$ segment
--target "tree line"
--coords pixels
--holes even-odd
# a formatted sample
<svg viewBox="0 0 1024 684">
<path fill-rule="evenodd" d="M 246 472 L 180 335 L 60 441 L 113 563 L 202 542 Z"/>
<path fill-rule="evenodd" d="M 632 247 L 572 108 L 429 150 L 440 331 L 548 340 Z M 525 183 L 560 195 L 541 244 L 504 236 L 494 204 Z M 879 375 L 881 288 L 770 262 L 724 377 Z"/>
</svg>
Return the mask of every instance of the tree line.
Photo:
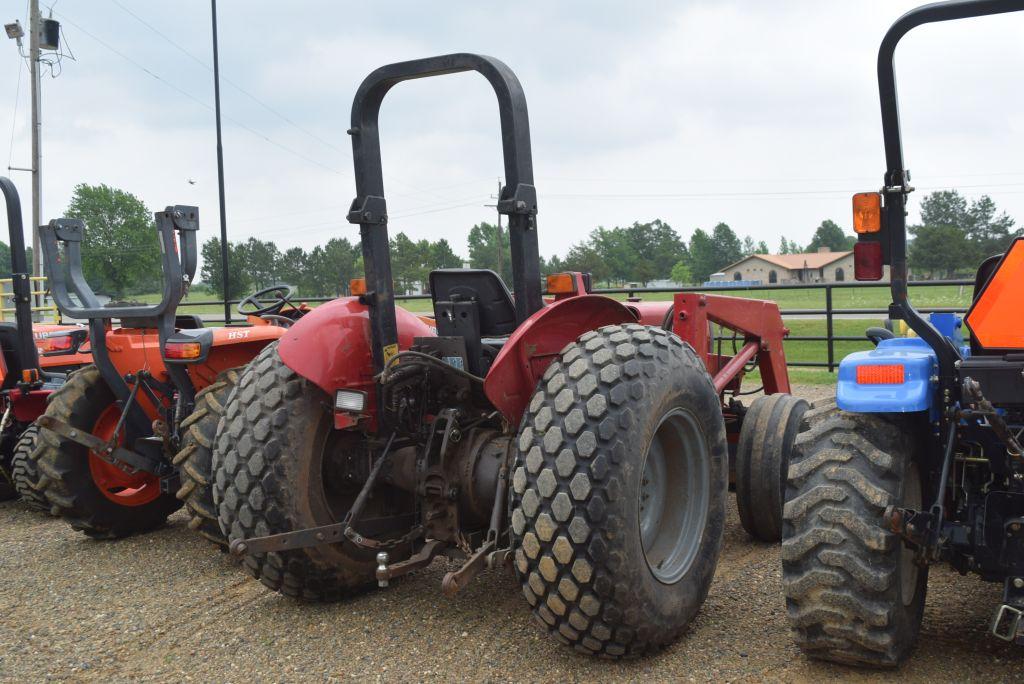
<svg viewBox="0 0 1024 684">
<path fill-rule="evenodd" d="M 644 284 L 667 279 L 679 284 L 700 283 L 728 265 L 748 255 L 771 252 L 767 242 L 741 237 L 725 222 L 708 229 L 696 228 L 688 241 L 663 219 L 623 226 L 596 228 L 561 256 L 541 257 L 541 273 L 571 270 L 591 273 L 595 282 L 604 285 Z M 148 294 L 159 289 L 154 276 L 160 269 L 160 253 L 151 211 L 133 194 L 109 186 L 78 184 L 64 216 L 83 218 L 87 224 L 83 254 L 85 277 L 97 292 L 116 297 Z M 1024 231 L 986 195 L 970 201 L 955 191 L 936 191 L 921 199 L 921 222 L 910 227 L 910 266 L 916 277 L 951 277 L 970 274 L 985 257 L 999 252 Z M 283 283 L 296 287 L 301 295 L 330 297 L 348 293 L 348 281 L 364 274 L 360 246 L 346 238 L 335 238 L 309 249 L 294 247 L 281 250 L 274 242 L 253 237 L 229 244 L 230 296 L 235 299 L 257 289 Z M 416 241 L 400 231 L 391 238 L 391 259 L 396 291 L 401 294 L 424 290 L 429 272 L 436 268 L 472 267 L 493 269 L 510 285 L 512 278 L 507 228 L 483 221 L 471 227 L 467 237 L 467 258 L 463 258 L 446 239 Z M 851 250 L 855 236 L 828 218 L 820 223 L 807 246 L 782 237 L 774 253 L 814 252 L 824 246 L 833 251 Z M 213 236 L 201 244 L 201 280 L 219 299 L 224 297 L 219 238 Z M 10 274 L 10 249 L 0 242 L 0 275 Z"/>
</svg>

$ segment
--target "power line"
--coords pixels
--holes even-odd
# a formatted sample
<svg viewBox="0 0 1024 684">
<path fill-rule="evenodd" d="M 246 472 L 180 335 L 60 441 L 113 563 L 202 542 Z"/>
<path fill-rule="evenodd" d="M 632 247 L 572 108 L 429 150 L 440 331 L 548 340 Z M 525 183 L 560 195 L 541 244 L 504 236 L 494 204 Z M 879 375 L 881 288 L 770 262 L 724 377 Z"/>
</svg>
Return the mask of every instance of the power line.
<svg viewBox="0 0 1024 684">
<path fill-rule="evenodd" d="M 155 72 L 115 48 L 105 41 L 83 28 L 65 15 L 55 12 L 66 22 L 99 44 L 181 95 L 193 101 L 208 110 L 213 112 L 213 107 L 199 98 L 178 87 Z M 266 142 L 307 162 L 338 175 L 346 175 L 340 170 L 318 161 L 271 138 L 265 134 L 242 123 L 230 117 L 223 117 L 236 126 L 262 139 Z"/>
</svg>

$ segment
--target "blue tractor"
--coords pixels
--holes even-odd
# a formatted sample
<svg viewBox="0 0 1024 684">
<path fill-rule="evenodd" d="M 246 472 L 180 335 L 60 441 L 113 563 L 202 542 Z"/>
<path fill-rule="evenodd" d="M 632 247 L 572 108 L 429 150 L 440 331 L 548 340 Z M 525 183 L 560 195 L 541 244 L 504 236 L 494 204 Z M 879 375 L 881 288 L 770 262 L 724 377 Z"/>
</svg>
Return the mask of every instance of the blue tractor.
<svg viewBox="0 0 1024 684">
<path fill-rule="evenodd" d="M 782 566 L 789 620 L 799 647 L 810 657 L 857 665 L 892 667 L 903 661 L 916 643 L 922 618 L 929 565 L 940 562 L 1005 586 L 1002 601 L 994 607 L 991 631 L 996 637 L 1024 645 L 1024 448 L 1024 238 L 1015 238 L 1004 253 L 984 260 L 977 273 L 973 303 L 963 320 L 952 314 L 921 315 L 908 300 L 906 201 L 912 187 L 903 159 L 893 60 L 896 45 L 909 30 L 922 24 L 1024 10 L 1024 0 L 976 0 L 935 3 L 908 12 L 889 29 L 878 52 L 878 76 L 887 169 L 881 191 L 854 196 L 855 272 L 857 280 L 880 280 L 889 266 L 892 300 L 889 317 L 904 321 L 917 336 L 898 339 L 881 327 L 868 330 L 876 349 L 847 356 L 840 365 L 836 400 L 806 412 L 789 464 L 783 520 Z M 962 324 L 971 332 L 965 343 Z"/>
</svg>

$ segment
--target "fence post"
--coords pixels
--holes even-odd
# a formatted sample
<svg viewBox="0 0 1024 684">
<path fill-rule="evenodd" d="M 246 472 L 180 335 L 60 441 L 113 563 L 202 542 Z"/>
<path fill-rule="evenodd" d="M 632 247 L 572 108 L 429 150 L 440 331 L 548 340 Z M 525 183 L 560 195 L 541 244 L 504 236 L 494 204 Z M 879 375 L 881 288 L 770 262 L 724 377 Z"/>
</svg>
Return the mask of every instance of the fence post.
<svg viewBox="0 0 1024 684">
<path fill-rule="evenodd" d="M 834 339 L 833 316 L 833 308 L 832 287 L 826 284 L 825 289 L 826 314 L 827 357 L 828 371 L 830 373 L 834 372 Z"/>
</svg>

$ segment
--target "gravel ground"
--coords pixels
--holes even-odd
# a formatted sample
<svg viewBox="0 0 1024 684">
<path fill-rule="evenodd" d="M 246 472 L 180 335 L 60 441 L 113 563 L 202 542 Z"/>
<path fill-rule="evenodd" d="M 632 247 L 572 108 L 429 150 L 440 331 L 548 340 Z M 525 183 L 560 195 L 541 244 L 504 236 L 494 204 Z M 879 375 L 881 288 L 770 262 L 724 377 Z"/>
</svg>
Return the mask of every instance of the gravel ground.
<svg viewBox="0 0 1024 684">
<path fill-rule="evenodd" d="M 807 661 L 792 644 L 785 619 L 777 547 L 750 542 L 732 510 L 722 558 L 708 599 L 691 628 L 678 642 L 657 656 L 621 664 L 580 657 L 542 633 L 533 620 L 511 574 L 496 571 L 483 574 L 453 601 L 442 596 L 439 584 L 449 565 L 442 560 L 383 591 L 373 591 L 337 605 L 302 605 L 267 591 L 186 527 L 186 517 L 179 511 L 164 530 L 115 542 L 93 542 L 61 523 L 11 502 L 0 507 L 0 681 L 76 680 L 247 681 L 330 681 L 354 678 L 393 680 L 553 680 L 809 681 L 1021 681 L 1024 653 L 987 635 L 988 622 L 1000 596 L 1000 587 L 939 568 L 932 573 L 921 641 L 909 664 L 896 674 L 866 672 Z M 804 394 L 823 395 L 827 388 L 800 388 Z"/>
</svg>

